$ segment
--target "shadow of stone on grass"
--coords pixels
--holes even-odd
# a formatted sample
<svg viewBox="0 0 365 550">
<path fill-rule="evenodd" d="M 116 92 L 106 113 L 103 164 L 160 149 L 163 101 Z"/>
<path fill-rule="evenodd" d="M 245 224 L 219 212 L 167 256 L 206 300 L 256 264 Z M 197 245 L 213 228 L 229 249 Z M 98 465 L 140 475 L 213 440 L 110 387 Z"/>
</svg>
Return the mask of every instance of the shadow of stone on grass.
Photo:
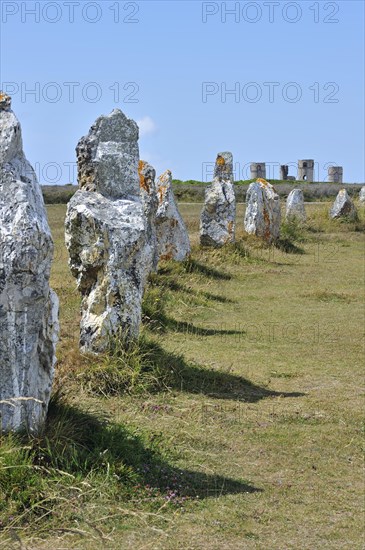
<svg viewBox="0 0 365 550">
<path fill-rule="evenodd" d="M 55 395 L 51 401 L 44 433 L 37 441 L 35 461 L 49 469 L 54 468 L 75 476 L 89 476 L 93 473 L 103 474 L 114 477 L 123 487 L 124 494 L 128 497 L 128 485 L 132 496 L 135 486 L 154 488 L 159 491 L 159 496 L 173 502 L 184 497 L 201 498 L 215 498 L 225 494 L 262 492 L 246 481 L 236 480 L 228 477 L 180 468 L 170 464 L 158 447 L 162 438 L 151 436 L 148 441 L 142 439 L 141 435 L 121 424 L 112 423 L 106 417 L 102 418 L 98 412 L 85 411 L 77 406 L 65 403 L 61 396 Z"/>
</svg>

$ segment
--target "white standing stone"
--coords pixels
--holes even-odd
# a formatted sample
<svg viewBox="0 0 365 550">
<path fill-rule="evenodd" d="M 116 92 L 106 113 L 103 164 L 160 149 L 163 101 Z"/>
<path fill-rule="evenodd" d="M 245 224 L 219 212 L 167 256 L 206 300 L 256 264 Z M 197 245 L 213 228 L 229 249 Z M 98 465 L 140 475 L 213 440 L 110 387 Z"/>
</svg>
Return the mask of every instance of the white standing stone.
<svg viewBox="0 0 365 550">
<path fill-rule="evenodd" d="M 359 200 L 360 202 L 365 203 L 365 186 L 364 186 L 362 187 L 361 188 L 359 194 Z"/>
<path fill-rule="evenodd" d="M 352 200 L 347 193 L 346 189 L 341 189 L 338 193 L 335 200 L 333 205 L 330 211 L 330 218 L 335 219 L 343 217 L 353 220 L 357 218 L 357 214 L 355 206 Z"/>
<path fill-rule="evenodd" d="M 233 157 L 231 153 L 227 152 L 218 153 L 215 165 L 214 178 L 211 184 L 205 189 L 205 202 L 201 213 L 200 226 L 200 243 L 204 246 L 221 246 L 235 241 L 235 230 L 236 204 L 233 177 Z"/>
<path fill-rule="evenodd" d="M 34 170 L 24 155 L 20 124 L 11 109 L 11 98 L 0 92 L 0 381 L 0 431 L 25 429 L 31 432 L 38 432 L 45 420 L 53 381 L 55 361 L 55 348 L 58 338 L 58 298 L 49 286 L 50 271 L 53 252 L 53 243 L 41 191 Z"/>
<path fill-rule="evenodd" d="M 158 178 L 157 185 L 157 191 L 159 203 L 156 218 L 156 224 L 159 260 L 169 260 L 184 261 L 190 254 L 190 245 L 188 233 L 184 222 L 179 212 L 172 188 L 172 175 L 169 169 Z"/>
<path fill-rule="evenodd" d="M 246 197 L 246 209 L 244 221 L 244 226 L 247 233 L 255 235 L 262 238 L 269 243 L 279 239 L 280 233 L 281 213 L 279 196 L 276 192 L 274 187 L 270 183 L 263 179 L 259 179 L 255 182 L 251 183 L 248 189 Z"/>
<path fill-rule="evenodd" d="M 150 247 L 151 265 L 153 273 L 157 271 L 158 259 L 158 251 L 156 229 L 156 217 L 158 205 L 158 201 L 157 190 L 155 181 L 156 173 L 154 168 L 147 161 L 140 160 L 138 169 L 140 184 L 141 197 L 144 211 L 147 221 L 147 230 L 148 246 Z"/>
<path fill-rule="evenodd" d="M 139 158 L 138 139 L 138 126 L 133 120 L 129 119 L 119 110 L 115 108 L 109 116 L 100 116 L 91 128 L 88 135 L 82 138 L 77 147 L 79 188 L 68 204 L 65 226 L 65 238 L 70 258 L 69 263 L 72 274 L 76 277 L 78 288 L 82 295 L 82 313 L 80 329 L 80 346 L 83 351 L 98 353 L 108 350 L 113 338 L 121 338 L 126 342 L 138 337 L 141 319 L 141 304 L 145 282 L 152 268 L 152 256 L 148 241 L 148 224 L 142 204 L 138 171 Z"/>
<path fill-rule="evenodd" d="M 293 189 L 289 194 L 287 198 L 286 205 L 286 221 L 295 220 L 301 222 L 306 222 L 306 215 L 304 203 L 304 197 L 302 189 Z"/>
</svg>

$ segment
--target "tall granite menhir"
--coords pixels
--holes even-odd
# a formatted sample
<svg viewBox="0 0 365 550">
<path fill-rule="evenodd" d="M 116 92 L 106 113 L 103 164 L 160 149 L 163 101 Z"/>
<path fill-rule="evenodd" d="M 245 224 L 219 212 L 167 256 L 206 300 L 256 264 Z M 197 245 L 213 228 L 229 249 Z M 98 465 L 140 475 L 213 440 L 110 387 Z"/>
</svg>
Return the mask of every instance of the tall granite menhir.
<svg viewBox="0 0 365 550">
<path fill-rule="evenodd" d="M 200 243 L 204 246 L 220 246 L 235 241 L 235 228 L 236 206 L 233 177 L 233 158 L 231 153 L 227 152 L 218 153 L 215 165 L 214 179 L 211 184 L 205 189 L 205 202 L 201 213 L 200 228 Z"/>
<path fill-rule="evenodd" d="M 69 264 L 82 296 L 80 335 L 81 350 L 96 353 L 106 351 L 110 346 L 114 337 L 122 338 L 125 343 L 138 336 L 141 319 L 141 304 L 145 282 L 152 268 L 152 256 L 147 234 L 148 224 L 141 199 L 138 169 L 139 159 L 138 139 L 139 133 L 137 124 L 116 108 L 107 116 L 100 116 L 92 126 L 87 136 L 81 138 L 77 146 L 78 176 L 79 188 L 68 204 L 65 226 L 65 237 L 69 255 Z"/>
<path fill-rule="evenodd" d="M 49 281 L 53 249 L 53 243 L 40 188 L 34 170 L 23 153 L 21 127 L 11 108 L 11 98 L 0 92 L 0 431 L 25 430 L 36 433 L 42 426 L 46 416 L 53 380 L 55 360 L 55 348 L 58 337 L 58 298 L 49 286 Z"/>
</svg>

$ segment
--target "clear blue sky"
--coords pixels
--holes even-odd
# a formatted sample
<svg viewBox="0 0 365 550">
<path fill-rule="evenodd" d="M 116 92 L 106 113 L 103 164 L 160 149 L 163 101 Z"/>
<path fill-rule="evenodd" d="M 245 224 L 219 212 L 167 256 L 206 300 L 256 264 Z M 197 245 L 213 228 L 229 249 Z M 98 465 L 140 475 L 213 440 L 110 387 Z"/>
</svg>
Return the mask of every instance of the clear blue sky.
<svg viewBox="0 0 365 550">
<path fill-rule="evenodd" d="M 363 1 L 238 2 L 162 1 L 116 2 L 63 1 L 21 2 L 1 0 L 1 85 L 13 93 L 13 108 L 22 124 L 25 153 L 40 175 L 40 183 L 76 183 L 74 165 L 76 143 L 100 114 L 106 114 L 117 107 L 141 124 L 140 157 L 151 162 L 159 173 L 169 168 L 178 179 L 208 179 L 211 166 L 218 151 L 232 151 L 236 164 L 236 179 L 249 177 L 247 167 L 251 161 L 265 161 L 271 165 L 268 177 L 278 177 L 278 164 L 293 163 L 290 174 L 296 175 L 295 165 L 298 159 L 314 158 L 316 162 L 316 179 L 326 180 L 328 163 L 344 166 L 344 181 L 364 183 L 364 5 Z M 225 94 L 225 90 L 235 90 L 235 94 Z M 224 13 L 235 8 L 235 13 Z"/>
</svg>

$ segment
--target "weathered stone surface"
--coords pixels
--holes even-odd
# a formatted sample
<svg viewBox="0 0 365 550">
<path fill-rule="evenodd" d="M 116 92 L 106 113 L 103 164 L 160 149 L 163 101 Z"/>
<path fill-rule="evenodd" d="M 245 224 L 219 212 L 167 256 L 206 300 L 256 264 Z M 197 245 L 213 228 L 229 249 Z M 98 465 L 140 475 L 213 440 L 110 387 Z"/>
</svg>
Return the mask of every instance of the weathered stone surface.
<svg viewBox="0 0 365 550">
<path fill-rule="evenodd" d="M 39 430 L 45 419 L 53 381 L 55 358 L 55 348 L 58 337 L 58 300 L 56 294 L 48 287 L 53 250 L 53 243 L 40 188 L 34 170 L 23 153 L 21 127 L 12 109 L 10 97 L 0 93 L 0 381 L 0 431 L 26 429 L 32 432 Z"/>
<path fill-rule="evenodd" d="M 147 221 L 147 230 L 148 246 L 150 247 L 151 265 L 153 273 L 157 270 L 158 260 L 158 251 L 156 229 L 156 217 L 158 205 L 158 198 L 155 180 L 156 174 L 155 169 L 148 163 L 146 161 L 140 160 L 138 170 L 140 181 L 140 185 L 141 197 L 144 211 Z"/>
<path fill-rule="evenodd" d="M 216 160 L 214 178 L 211 184 L 205 189 L 205 199 L 204 206 L 201 213 L 200 226 L 200 243 L 204 246 L 222 246 L 235 240 L 235 228 L 236 206 L 233 178 L 233 158 L 231 153 L 228 152 L 218 153 Z"/>
<path fill-rule="evenodd" d="M 347 193 L 346 189 L 341 189 L 338 193 L 336 197 L 335 201 L 330 211 L 330 217 L 333 219 L 341 218 L 342 217 L 346 217 L 349 219 L 357 219 L 357 214 L 355 206 L 352 200 Z"/>
<path fill-rule="evenodd" d="M 364 186 L 360 189 L 359 196 L 359 201 L 361 202 L 365 202 L 365 186 Z"/>
<path fill-rule="evenodd" d="M 114 336 L 129 340 L 138 337 L 141 318 L 141 305 L 144 286 L 151 269 L 152 256 L 147 237 L 148 226 L 141 199 L 138 169 L 139 157 L 138 142 L 138 125 L 117 109 L 109 115 L 98 118 L 86 137 L 82 137 L 77 147 L 79 183 L 80 187 L 68 204 L 65 226 L 65 238 L 70 257 L 69 262 L 72 274 L 76 277 L 78 288 L 82 295 L 82 313 L 80 329 L 80 345 L 82 350 L 97 353 L 107 350 Z"/>
<path fill-rule="evenodd" d="M 255 235 L 262 238 L 269 243 L 273 242 L 279 238 L 281 217 L 280 202 L 279 196 L 272 185 L 264 179 L 259 179 L 255 182 L 251 183 L 248 189 L 246 197 L 246 211 L 244 221 L 244 226 L 247 233 Z"/>
<path fill-rule="evenodd" d="M 289 194 L 287 198 L 286 205 L 286 220 L 296 220 L 300 222 L 306 222 L 306 215 L 304 203 L 304 197 L 302 189 L 293 189 Z"/>
<path fill-rule="evenodd" d="M 188 233 L 186 227 L 178 209 L 173 192 L 172 185 L 172 175 L 170 170 L 166 170 L 157 180 L 157 191 L 159 203 L 156 218 L 156 225 L 159 260 L 173 259 L 179 261 L 185 260 L 190 254 L 190 245 Z"/>
<path fill-rule="evenodd" d="M 78 180 L 80 188 L 86 191 L 96 191 L 105 196 L 114 199 L 124 198 L 130 196 L 135 196 L 139 194 L 139 180 L 138 171 L 139 153 L 138 142 L 139 132 L 137 123 L 127 118 L 120 110 L 116 109 L 108 116 L 100 116 L 92 126 L 88 135 L 80 139 L 76 149 L 78 166 Z"/>
</svg>

